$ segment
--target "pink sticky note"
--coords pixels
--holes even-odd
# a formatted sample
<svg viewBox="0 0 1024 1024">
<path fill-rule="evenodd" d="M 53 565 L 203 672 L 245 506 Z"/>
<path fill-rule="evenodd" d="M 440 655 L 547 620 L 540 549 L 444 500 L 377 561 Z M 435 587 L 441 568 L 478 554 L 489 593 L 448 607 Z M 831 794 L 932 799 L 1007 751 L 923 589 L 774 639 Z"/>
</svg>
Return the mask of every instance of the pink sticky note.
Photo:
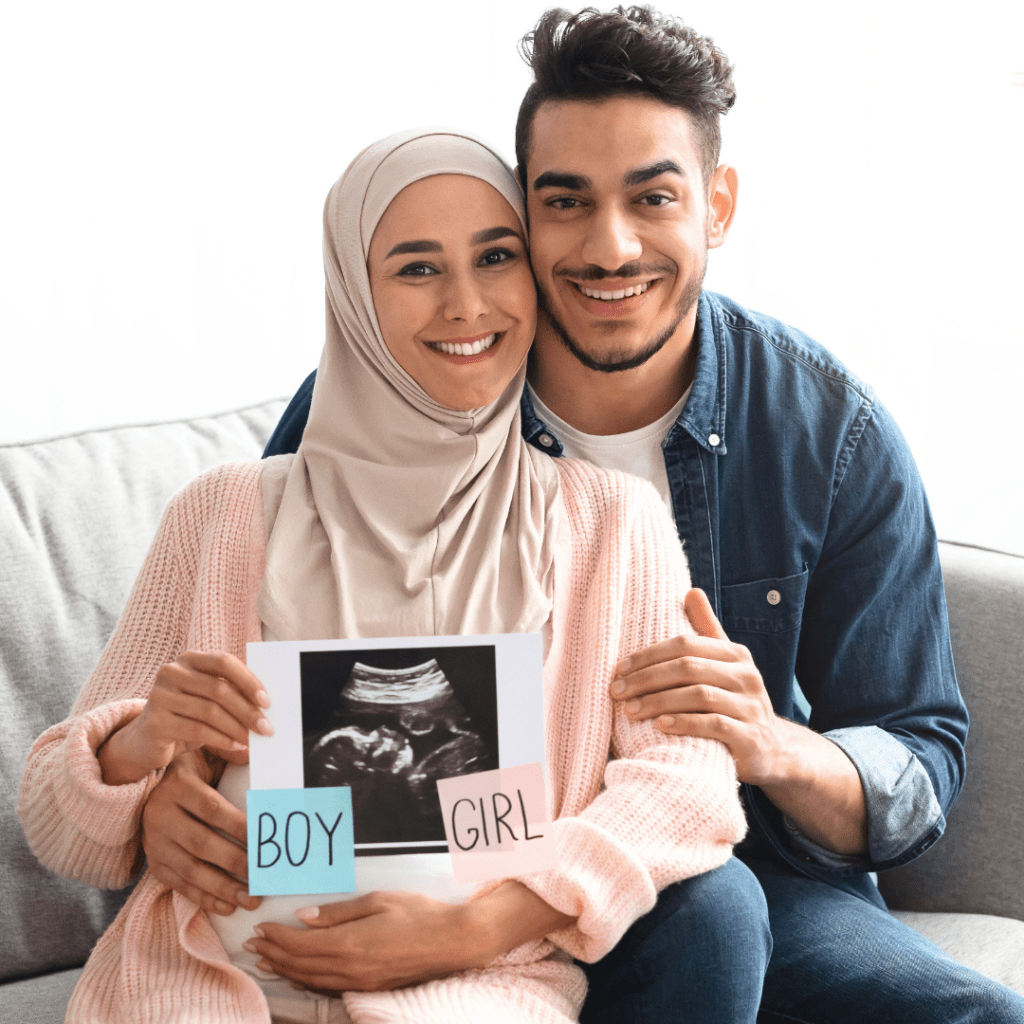
<svg viewBox="0 0 1024 1024">
<path fill-rule="evenodd" d="M 540 762 L 437 780 L 446 836 L 455 878 L 460 883 L 477 882 L 543 870 L 554 866 L 558 858 L 547 810 L 542 766 Z"/>
</svg>

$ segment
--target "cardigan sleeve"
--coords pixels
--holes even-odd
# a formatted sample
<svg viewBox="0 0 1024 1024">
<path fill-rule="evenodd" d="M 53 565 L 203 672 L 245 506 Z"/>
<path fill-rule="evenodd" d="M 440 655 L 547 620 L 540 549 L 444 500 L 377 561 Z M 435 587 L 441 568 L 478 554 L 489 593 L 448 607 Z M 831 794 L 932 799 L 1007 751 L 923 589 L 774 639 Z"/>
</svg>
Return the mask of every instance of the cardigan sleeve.
<svg viewBox="0 0 1024 1024">
<path fill-rule="evenodd" d="M 105 785 L 96 753 L 107 738 L 141 712 L 158 669 L 184 649 L 188 617 L 188 586 L 182 566 L 179 526 L 191 492 L 188 488 L 171 501 L 113 633 L 66 720 L 46 730 L 30 749 L 19 795 L 19 815 L 29 846 L 46 868 L 104 889 L 126 886 L 141 865 L 140 811 L 149 793 L 162 776 L 163 770 L 155 771 L 134 783 L 116 786 Z"/>
<path fill-rule="evenodd" d="M 566 620 L 565 673 L 581 675 L 574 687 L 567 688 L 559 713 L 579 716 L 581 708 L 592 706 L 594 718 L 607 714 L 612 756 L 603 771 L 603 785 L 578 812 L 557 819 L 553 826 L 559 850 L 558 867 L 518 879 L 554 907 L 577 919 L 573 926 L 548 937 L 576 958 L 592 962 L 607 954 L 633 922 L 655 906 L 658 891 L 670 884 L 725 864 L 746 828 L 732 755 L 720 741 L 664 735 L 651 721 L 632 723 L 607 694 L 616 661 L 636 650 L 679 634 L 694 634 L 681 603 L 690 583 L 682 547 L 662 502 L 649 484 L 630 478 L 624 482 L 625 499 L 607 515 L 592 544 L 601 551 L 596 561 L 577 557 L 574 543 L 573 585 Z M 562 802 L 571 807 L 574 795 L 566 792 Z"/>
</svg>

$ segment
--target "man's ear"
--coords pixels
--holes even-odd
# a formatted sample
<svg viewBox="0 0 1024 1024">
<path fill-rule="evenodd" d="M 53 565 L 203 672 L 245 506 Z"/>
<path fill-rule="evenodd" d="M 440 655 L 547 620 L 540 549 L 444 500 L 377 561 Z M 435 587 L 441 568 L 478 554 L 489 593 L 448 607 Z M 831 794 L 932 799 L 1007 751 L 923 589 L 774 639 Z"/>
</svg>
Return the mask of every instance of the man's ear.
<svg viewBox="0 0 1024 1024">
<path fill-rule="evenodd" d="M 709 215 L 708 232 L 708 248 L 720 247 L 725 241 L 736 210 L 738 187 L 738 176 L 735 168 L 727 164 L 722 164 L 715 170 L 709 183 L 708 194 Z"/>
</svg>

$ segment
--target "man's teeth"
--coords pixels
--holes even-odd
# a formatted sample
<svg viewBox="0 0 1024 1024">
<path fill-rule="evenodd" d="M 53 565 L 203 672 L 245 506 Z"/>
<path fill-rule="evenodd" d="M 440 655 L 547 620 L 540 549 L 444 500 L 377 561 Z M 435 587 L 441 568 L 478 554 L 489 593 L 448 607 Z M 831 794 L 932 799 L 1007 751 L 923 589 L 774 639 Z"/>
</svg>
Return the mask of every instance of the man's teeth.
<svg viewBox="0 0 1024 1024">
<path fill-rule="evenodd" d="M 578 286 L 583 294 L 588 297 L 605 301 L 610 301 L 619 300 L 624 298 L 642 294 L 649 288 L 651 282 L 646 282 L 639 285 L 614 291 L 606 291 L 588 288 L 582 285 Z"/>
<path fill-rule="evenodd" d="M 454 343 L 442 342 L 434 343 L 433 347 L 447 354 L 462 356 L 476 355 L 490 348 L 496 340 L 497 334 L 493 333 L 472 343 Z"/>
</svg>

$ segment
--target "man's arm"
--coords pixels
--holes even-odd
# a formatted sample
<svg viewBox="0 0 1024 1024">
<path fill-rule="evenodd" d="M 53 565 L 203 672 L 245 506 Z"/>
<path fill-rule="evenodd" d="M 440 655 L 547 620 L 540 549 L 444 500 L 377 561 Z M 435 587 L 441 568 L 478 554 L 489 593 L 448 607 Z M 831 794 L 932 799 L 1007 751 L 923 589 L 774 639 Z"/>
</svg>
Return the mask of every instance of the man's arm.
<svg viewBox="0 0 1024 1024">
<path fill-rule="evenodd" d="M 797 832 L 791 843 L 825 866 L 847 866 L 854 861 L 832 860 L 827 851 L 848 855 L 859 850 L 862 863 L 878 870 L 897 865 L 923 852 L 938 837 L 963 781 L 967 714 L 956 684 L 935 533 L 920 479 L 903 437 L 882 406 L 875 404 L 856 442 L 839 463 L 825 537 L 813 558 L 801 622 L 795 674 L 811 705 L 810 730 L 774 715 L 756 667 L 732 646 L 698 652 L 664 651 L 656 673 L 646 663 L 647 681 L 635 681 L 628 669 L 616 699 L 641 701 L 632 713 L 642 717 L 675 716 L 671 729 L 718 728 L 738 760 L 740 778 L 760 786 Z M 690 674 L 698 667 L 684 660 L 691 655 L 704 661 L 705 679 Z M 860 833 L 861 806 L 866 814 L 866 833 Z"/>
<path fill-rule="evenodd" d="M 855 765 L 838 746 L 812 730 L 777 716 L 748 649 L 730 642 L 702 590 L 690 590 L 684 605 L 698 637 L 678 637 L 642 650 L 620 663 L 611 690 L 613 699 L 627 701 L 626 712 L 633 719 L 657 718 L 659 727 L 666 733 L 707 737 L 724 741 L 736 760 L 739 780 L 759 786 L 805 835 L 830 850 L 845 855 L 865 855 L 868 850 L 867 810 L 863 788 Z"/>
<path fill-rule="evenodd" d="M 231 804 L 212 787 L 213 773 L 202 749 L 175 758 L 144 805 L 141 823 L 142 843 L 149 867 L 158 880 L 188 898 L 208 912 L 228 916 L 239 906 L 254 911 L 262 902 L 259 897 L 250 896 L 243 880 L 247 879 L 246 815 Z"/>
</svg>

